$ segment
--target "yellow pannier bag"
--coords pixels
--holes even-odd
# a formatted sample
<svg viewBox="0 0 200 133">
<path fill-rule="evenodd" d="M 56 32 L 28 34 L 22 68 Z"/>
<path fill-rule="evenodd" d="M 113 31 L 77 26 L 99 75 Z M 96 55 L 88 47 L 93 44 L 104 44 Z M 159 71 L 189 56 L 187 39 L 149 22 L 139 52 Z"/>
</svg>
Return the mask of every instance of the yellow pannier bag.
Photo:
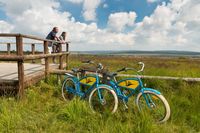
<svg viewBox="0 0 200 133">
<path fill-rule="evenodd" d="M 82 79 L 81 78 L 80 83 L 91 86 L 92 85 L 96 82 L 96 78 L 94 77 L 86 77 Z"/>
<path fill-rule="evenodd" d="M 139 81 L 135 80 L 125 80 L 118 83 L 118 85 L 122 87 L 124 87 L 130 89 L 136 89 L 139 85 Z"/>
</svg>

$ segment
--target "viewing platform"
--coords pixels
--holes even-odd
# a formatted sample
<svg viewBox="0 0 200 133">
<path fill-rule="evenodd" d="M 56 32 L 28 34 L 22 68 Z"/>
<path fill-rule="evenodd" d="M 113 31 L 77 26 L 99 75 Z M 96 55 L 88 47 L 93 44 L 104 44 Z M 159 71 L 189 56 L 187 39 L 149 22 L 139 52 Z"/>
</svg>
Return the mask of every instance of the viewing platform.
<svg viewBox="0 0 200 133">
<path fill-rule="evenodd" d="M 50 54 L 48 52 L 48 44 L 49 42 L 54 43 L 61 44 L 60 42 L 51 40 L 44 39 L 34 36 L 19 34 L 6 34 L 0 33 L 0 39 L 3 38 L 14 38 L 16 41 L 16 43 L 12 44 L 9 42 L 5 43 L 1 43 L 0 45 L 7 45 L 7 51 L 1 51 L 0 56 L 0 91 L 9 91 L 11 90 L 16 91 L 19 97 L 23 97 L 25 88 L 32 85 L 36 83 L 42 79 L 47 78 L 51 71 L 62 70 L 63 70 L 68 67 L 69 61 L 69 43 L 67 42 L 61 43 L 63 44 L 59 46 L 59 52 Z M 39 45 L 41 45 L 43 49 L 42 48 L 43 52 L 36 52 L 35 50 L 35 46 L 34 41 L 40 41 Z M 29 44 L 31 47 L 30 53 L 24 50 L 24 44 Z M 51 64 L 49 59 L 53 57 L 58 58 L 57 60 L 57 64 Z M 33 43 L 28 43 L 24 42 L 24 38 L 25 39 L 33 40 Z M 41 64 L 41 62 L 35 63 L 35 60 L 44 60 L 44 64 Z M 11 45 L 15 45 L 16 49 L 15 50 L 11 52 Z M 66 44 L 66 48 L 64 51 L 61 46 Z"/>
</svg>

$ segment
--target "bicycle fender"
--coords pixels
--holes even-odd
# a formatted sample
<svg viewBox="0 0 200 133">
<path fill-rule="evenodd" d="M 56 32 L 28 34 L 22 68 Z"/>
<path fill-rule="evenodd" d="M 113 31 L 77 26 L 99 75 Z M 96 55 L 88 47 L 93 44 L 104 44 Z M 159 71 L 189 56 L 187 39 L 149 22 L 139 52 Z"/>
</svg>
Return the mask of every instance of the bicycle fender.
<svg viewBox="0 0 200 133">
<path fill-rule="evenodd" d="M 68 77 L 76 77 L 74 75 L 67 73 L 65 73 L 65 76 Z"/>
<path fill-rule="evenodd" d="M 70 74 L 66 73 L 65 78 L 65 79 L 70 78 L 75 82 L 73 83 L 77 83 L 78 81 L 78 79 L 74 76 Z"/>
<path fill-rule="evenodd" d="M 110 86 L 105 84 L 101 84 L 97 86 L 100 87 L 106 87 L 112 90 L 115 90 Z"/>
<path fill-rule="evenodd" d="M 162 95 L 160 94 L 162 93 L 157 90 L 150 88 L 143 88 L 142 87 L 141 92 L 146 91 L 150 91 L 155 93 L 159 95 Z"/>
</svg>

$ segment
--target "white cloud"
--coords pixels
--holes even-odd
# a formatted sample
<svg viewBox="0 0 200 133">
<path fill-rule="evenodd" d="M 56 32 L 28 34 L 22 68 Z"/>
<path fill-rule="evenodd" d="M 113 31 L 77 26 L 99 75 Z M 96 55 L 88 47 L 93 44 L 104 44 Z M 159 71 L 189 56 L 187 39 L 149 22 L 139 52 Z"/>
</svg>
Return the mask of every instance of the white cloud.
<svg viewBox="0 0 200 133">
<path fill-rule="evenodd" d="M 160 0 L 147 0 L 148 3 L 152 3 L 157 2 Z"/>
<path fill-rule="evenodd" d="M 12 25 L 8 23 L 3 20 L 0 20 L 0 33 L 8 33 L 12 31 L 13 30 L 13 26 Z"/>
<path fill-rule="evenodd" d="M 104 3 L 103 6 L 103 8 L 108 8 L 108 4 Z"/>
<path fill-rule="evenodd" d="M 68 1 L 75 4 L 83 4 L 82 14 L 86 22 L 87 21 L 96 21 L 96 10 L 100 4 L 101 2 L 101 0 L 66 0 Z"/>
<path fill-rule="evenodd" d="M 108 26 L 112 31 L 121 32 L 127 27 L 125 26 L 133 26 L 136 18 L 136 13 L 134 12 L 128 12 L 130 13 L 124 12 L 118 12 L 120 13 L 116 13 L 110 14 L 110 15 L 108 19 Z"/>
<path fill-rule="evenodd" d="M 85 0 L 65 0 L 75 4 L 79 4 L 83 2 Z"/>
<path fill-rule="evenodd" d="M 60 6 L 59 2 L 55 2 L 54 0 L 33 0 L 35 1 L 31 0 L 25 0 L 27 1 L 21 0 L 0 0 L 0 3 L 3 3 L 3 7 L 6 13 L 9 17 L 15 17 L 16 14 L 18 16 L 20 14 L 21 14 L 25 11 L 29 9 L 37 9 L 39 10 L 44 7 L 57 8 Z"/>
<path fill-rule="evenodd" d="M 60 12 L 56 9 L 61 5 L 59 3 L 51 0 L 42 0 L 44 1 L 37 0 L 31 1 L 33 0 L 26 0 L 25 4 L 23 0 L 16 0 L 12 2 L 10 1 L 0 0 L 4 5 L 4 9 L 14 26 L 13 31 L 15 32 L 28 33 L 40 35 L 43 35 L 47 33 L 47 30 L 50 30 L 50 26 L 51 27 L 59 25 L 62 26 L 68 24 L 70 21 L 70 13 L 66 12 Z"/>
<path fill-rule="evenodd" d="M 135 47 L 148 50 L 150 49 L 157 50 L 161 49 L 163 50 L 168 49 L 185 50 L 189 50 L 200 51 L 200 47 L 199 43 L 200 39 L 198 36 L 200 35 L 200 4 L 197 4 L 198 2 L 194 0 L 193 1 L 185 0 L 172 0 L 171 4 L 166 4 L 164 3 L 156 8 L 156 9 L 153 14 L 149 17 L 145 17 L 142 22 L 136 24 L 136 27 L 132 33 L 135 34 L 136 44 L 135 42 Z"/>
<path fill-rule="evenodd" d="M 96 20 L 96 9 L 100 4 L 101 0 L 84 0 L 83 7 L 83 16 L 86 21 L 92 21 Z"/>
</svg>

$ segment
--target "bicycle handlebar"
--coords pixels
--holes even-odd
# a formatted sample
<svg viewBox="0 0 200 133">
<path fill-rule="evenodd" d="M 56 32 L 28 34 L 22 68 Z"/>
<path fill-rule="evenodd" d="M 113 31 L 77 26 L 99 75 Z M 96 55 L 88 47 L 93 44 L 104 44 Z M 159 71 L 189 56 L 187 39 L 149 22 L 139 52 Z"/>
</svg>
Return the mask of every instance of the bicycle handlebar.
<svg viewBox="0 0 200 133">
<path fill-rule="evenodd" d="M 138 62 L 139 65 L 142 65 L 141 69 L 136 72 L 142 72 L 144 70 L 145 64 L 142 62 Z"/>
<path fill-rule="evenodd" d="M 82 63 L 87 64 L 94 64 L 94 62 L 90 60 L 85 60 L 87 61 L 82 61 Z"/>
<path fill-rule="evenodd" d="M 138 62 L 139 65 L 143 65 L 142 66 L 140 70 L 137 70 L 133 68 L 127 68 L 125 67 L 116 71 L 118 73 L 123 71 L 132 70 L 133 70 L 139 73 L 140 71 L 141 73 L 144 69 L 145 64 L 142 62 Z"/>
<path fill-rule="evenodd" d="M 81 62 L 87 64 L 91 64 L 95 65 L 95 68 L 96 66 L 98 70 L 102 70 L 104 68 L 102 64 L 101 63 L 95 64 L 95 62 L 90 60 L 85 60 L 87 61 L 83 61 Z"/>
</svg>

